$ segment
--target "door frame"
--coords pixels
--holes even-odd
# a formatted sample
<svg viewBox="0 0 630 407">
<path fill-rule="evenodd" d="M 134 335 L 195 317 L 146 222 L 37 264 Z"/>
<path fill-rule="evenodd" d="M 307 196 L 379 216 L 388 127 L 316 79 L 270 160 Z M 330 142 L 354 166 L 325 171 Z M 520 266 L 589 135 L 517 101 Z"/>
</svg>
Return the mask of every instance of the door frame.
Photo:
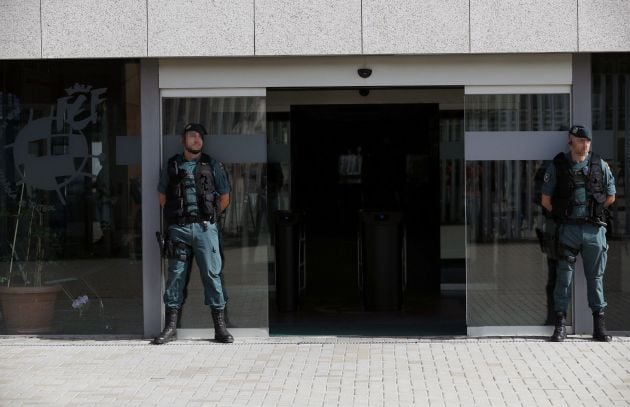
<svg viewBox="0 0 630 407">
<path fill-rule="evenodd" d="M 141 64 L 141 86 L 143 197 L 143 285 L 144 331 L 147 338 L 156 334 L 161 330 L 163 310 L 161 298 L 162 286 L 158 249 L 152 237 L 159 226 L 159 209 L 155 202 L 155 185 L 159 173 L 161 153 L 161 135 L 161 96 L 186 92 L 190 96 L 202 96 L 210 89 L 216 96 L 223 92 L 246 92 L 256 89 L 266 93 L 266 88 L 301 88 L 371 86 L 395 87 L 456 86 L 556 86 L 570 86 L 574 80 L 572 71 L 575 55 L 564 54 L 492 55 L 370 56 L 318 57 L 192 58 L 142 59 Z M 357 76 L 357 68 L 370 67 L 374 75 L 366 79 Z M 590 96 L 586 101 L 590 110 Z"/>
<path fill-rule="evenodd" d="M 158 83 L 157 61 L 143 61 L 143 74 L 141 91 L 142 99 L 142 130 L 143 140 L 150 141 L 142 143 L 143 196 L 143 271 L 144 336 L 148 338 L 157 335 L 163 327 L 165 309 L 162 298 L 164 290 L 167 262 L 161 259 L 158 247 L 153 237 L 156 231 L 162 230 L 162 219 L 161 210 L 157 202 L 157 192 L 156 187 L 162 165 L 163 139 L 162 100 L 166 97 L 266 97 L 266 88 L 178 88 L 160 89 Z M 214 337 L 214 329 L 178 329 L 178 338 L 183 339 L 205 339 Z M 268 337 L 268 326 L 263 328 L 229 328 L 235 336 L 246 337 Z"/>
<path fill-rule="evenodd" d="M 476 161 L 549 160 L 556 152 L 565 150 L 567 135 L 566 131 L 465 131 L 465 162 Z M 465 95 L 499 95 L 522 94 L 569 94 L 569 101 L 572 93 L 571 85 L 507 86 L 465 86 Z M 476 326 L 467 328 L 469 336 L 519 336 L 523 335 L 548 336 L 553 332 L 553 326 L 545 325 L 534 325 L 530 326 Z M 581 256 L 576 265 L 576 273 L 583 274 Z M 470 287 L 468 283 L 469 270 L 466 266 L 467 281 L 467 301 L 471 298 L 468 293 Z M 467 251 L 469 245 L 468 235 L 469 231 L 466 227 L 466 243 Z M 566 327 L 570 333 L 574 333 L 574 324 Z M 572 102 L 569 111 L 571 123 L 573 113 Z M 576 309 L 574 303 L 574 321 L 579 313 Z M 576 295 L 571 297 L 575 301 Z"/>
</svg>

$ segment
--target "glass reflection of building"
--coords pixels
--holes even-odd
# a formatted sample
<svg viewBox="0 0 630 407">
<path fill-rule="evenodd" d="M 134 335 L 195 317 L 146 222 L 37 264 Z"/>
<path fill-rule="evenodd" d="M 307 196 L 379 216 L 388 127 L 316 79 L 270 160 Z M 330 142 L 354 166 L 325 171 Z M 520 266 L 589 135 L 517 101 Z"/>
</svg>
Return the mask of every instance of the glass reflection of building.
<svg viewBox="0 0 630 407">
<path fill-rule="evenodd" d="M 230 324 L 242 328 L 266 328 L 268 324 L 267 307 L 269 224 L 267 220 L 268 206 L 268 173 L 266 159 L 266 122 L 265 97 L 207 97 L 201 98 L 179 97 L 162 97 L 162 153 L 163 165 L 173 155 L 182 152 L 180 139 L 181 131 L 186 123 L 194 122 L 203 124 L 209 133 L 204 139 L 204 151 L 225 165 L 231 185 L 230 204 L 220 218 L 219 227 L 222 243 L 223 275 L 228 296 L 228 306 Z M 182 328 L 210 328 L 209 311 L 203 303 L 203 292 L 198 270 L 194 264 L 188 285 L 186 305 L 183 309 L 180 322 Z"/>
<path fill-rule="evenodd" d="M 4 61 L 0 62 L 0 195 L 0 272 L 4 285 L 60 285 L 62 289 L 55 304 L 53 334 L 143 334 L 142 297 L 142 273 L 140 177 L 140 137 L 139 62 L 111 60 L 106 64 L 93 61 Z M 41 270 L 41 282 L 34 279 L 36 269 Z M 0 334 L 5 326 L 0 322 Z"/>
<path fill-rule="evenodd" d="M 140 335 L 145 332 L 146 312 L 143 307 L 142 252 L 142 236 L 141 223 L 143 187 L 153 191 L 156 185 L 141 185 L 140 134 L 140 60 L 0 61 L 0 282 L 6 285 L 10 269 L 12 284 L 32 283 L 37 258 L 44 267 L 42 284 L 62 284 L 63 290 L 58 296 L 53 334 L 113 334 Z M 466 326 L 539 326 L 545 324 L 547 267 L 534 231 L 544 223 L 539 210 L 533 203 L 535 171 L 546 162 L 542 160 L 463 159 L 465 133 L 487 133 L 498 137 L 516 132 L 534 136 L 565 131 L 571 123 L 576 103 L 568 85 L 566 93 L 500 94 L 466 94 L 462 111 L 461 103 L 439 111 L 440 230 L 467 231 L 457 242 L 466 257 Z M 267 112 L 266 96 L 223 96 L 163 96 L 147 103 L 158 103 L 163 159 L 179 147 L 177 137 L 186 121 L 200 121 L 208 128 L 210 141 L 230 144 L 233 155 L 224 161 L 232 182 L 232 204 L 221 221 L 227 258 L 225 275 L 231 300 L 241 306 L 230 316 L 238 327 L 265 328 L 268 324 L 269 287 L 273 257 L 269 237 L 274 225 L 268 215 L 278 209 L 290 209 L 293 182 L 291 170 L 291 124 L 288 112 Z M 612 331 L 628 331 L 630 318 L 624 311 L 630 307 L 629 248 L 630 217 L 626 215 L 625 187 L 629 181 L 630 140 L 627 131 L 630 114 L 630 56 L 625 54 L 591 54 L 593 148 L 607 160 L 616 177 L 618 194 L 608 235 L 609 257 L 605 281 L 609 307 L 607 321 Z M 339 181 L 346 184 L 361 183 L 358 143 L 340 162 Z M 184 328 L 207 327 L 210 320 L 187 316 L 182 320 Z M 407 160 L 407 169 L 422 168 L 422 161 Z M 190 303 L 200 305 L 193 280 Z M 35 243 L 34 226 L 43 231 L 39 245 Z M 47 251 L 38 257 L 33 253 L 44 245 Z M 0 334 L 7 332 L 0 317 Z M 147 294 L 153 298 L 162 296 L 158 291 Z"/>
<path fill-rule="evenodd" d="M 628 126 L 630 118 L 630 54 L 592 54 L 592 105 L 593 149 L 604 150 L 606 154 L 606 160 L 615 176 L 617 191 L 616 202 L 612 207 L 612 226 L 607 234 L 609 247 L 607 268 L 604 280 L 608 306 L 607 320 L 608 328 L 612 330 L 625 331 L 630 330 L 630 314 L 624 311 L 630 309 L 630 277 L 627 272 L 630 268 L 630 218 L 627 214 L 627 205 L 626 186 L 630 180 L 630 135 Z"/>
<path fill-rule="evenodd" d="M 543 227 L 543 219 L 539 207 L 533 204 L 535 171 L 544 163 L 538 160 L 490 160 L 486 161 L 466 161 L 466 215 L 468 228 L 467 247 L 467 326 L 535 326 L 544 324 L 547 316 L 545 285 L 547 281 L 547 263 L 540 249 L 535 230 Z M 466 95 L 465 127 L 467 132 L 488 132 L 498 137 L 507 137 L 508 132 L 520 132 L 517 137 L 532 137 L 532 132 L 567 131 L 570 125 L 570 94 L 514 94 L 510 95 Z M 549 151 L 550 157 L 558 153 Z"/>
</svg>

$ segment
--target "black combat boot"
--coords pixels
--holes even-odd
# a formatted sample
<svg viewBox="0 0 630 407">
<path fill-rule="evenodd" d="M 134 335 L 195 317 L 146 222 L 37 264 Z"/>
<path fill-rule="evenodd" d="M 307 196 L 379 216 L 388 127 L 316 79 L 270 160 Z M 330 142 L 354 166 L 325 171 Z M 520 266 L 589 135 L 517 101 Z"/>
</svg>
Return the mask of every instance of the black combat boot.
<svg viewBox="0 0 630 407">
<path fill-rule="evenodd" d="M 224 318 L 226 327 L 233 327 L 230 320 L 229 315 L 227 304 L 226 305 L 223 311 L 224 311 Z"/>
<path fill-rule="evenodd" d="M 612 341 L 612 336 L 608 334 L 605 325 L 605 315 L 604 310 L 601 310 L 593 312 L 593 321 L 594 325 L 593 338 L 596 341 L 604 342 L 608 342 Z"/>
<path fill-rule="evenodd" d="M 152 344 L 159 345 L 164 344 L 177 339 L 177 334 L 176 327 L 178 319 L 178 309 L 167 309 L 165 316 L 165 325 L 163 330 L 152 342 Z"/>
<path fill-rule="evenodd" d="M 232 343 L 234 340 L 233 336 L 230 334 L 226 327 L 225 319 L 223 310 L 217 310 L 213 309 L 211 312 L 214 325 L 215 335 L 215 340 L 222 343 Z"/>
<path fill-rule="evenodd" d="M 566 338 L 566 326 L 565 328 L 566 321 L 565 316 L 563 312 L 557 312 L 556 315 L 554 332 L 550 338 L 550 341 L 555 342 L 563 342 Z"/>
</svg>

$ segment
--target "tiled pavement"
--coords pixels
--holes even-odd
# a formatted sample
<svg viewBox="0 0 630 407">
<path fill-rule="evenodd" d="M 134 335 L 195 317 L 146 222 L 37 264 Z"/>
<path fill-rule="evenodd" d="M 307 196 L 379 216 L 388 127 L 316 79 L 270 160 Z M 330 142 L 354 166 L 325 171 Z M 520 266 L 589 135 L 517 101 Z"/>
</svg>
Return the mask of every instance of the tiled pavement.
<svg viewBox="0 0 630 407">
<path fill-rule="evenodd" d="M 225 345 L 202 341 L 180 341 L 161 346 L 149 346 L 145 340 L 75 340 L 4 337 L 0 340 L 0 406 L 43 405 L 288 406 L 405 406 L 420 405 L 443 406 L 630 406 L 630 337 L 616 337 L 612 343 L 593 343 L 586 337 L 574 337 L 562 344 L 549 343 L 540 338 L 450 338 L 411 339 L 310 337 L 237 338 L 235 344 Z"/>
</svg>

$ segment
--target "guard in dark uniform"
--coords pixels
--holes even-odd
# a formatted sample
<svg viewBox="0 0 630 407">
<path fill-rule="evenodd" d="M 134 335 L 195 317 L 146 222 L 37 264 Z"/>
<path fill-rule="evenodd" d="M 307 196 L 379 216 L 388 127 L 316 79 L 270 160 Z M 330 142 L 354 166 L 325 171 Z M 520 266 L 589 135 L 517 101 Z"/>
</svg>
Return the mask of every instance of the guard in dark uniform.
<svg viewBox="0 0 630 407">
<path fill-rule="evenodd" d="M 558 254 L 554 295 L 554 306 L 556 313 L 555 329 L 550 341 L 561 342 L 566 338 L 566 315 L 571 296 L 572 283 L 577 255 L 581 252 L 587 282 L 588 302 L 593 314 L 594 322 L 593 339 L 608 342 L 613 338 L 606 332 L 604 316 L 607 304 L 604 297 L 603 278 L 606 266 L 608 245 L 606 239 L 607 208 L 614 203 L 616 192 L 614 178 L 607 163 L 590 150 L 592 138 L 590 130 L 582 126 L 576 125 L 569 130 L 569 152 L 558 154 L 547 168 L 542 188 L 542 206 L 547 209 L 558 224 Z"/>
<path fill-rule="evenodd" d="M 166 244 L 168 256 L 168 276 L 164 296 L 166 310 L 164 330 L 153 340 L 153 344 L 162 344 L 177 339 L 176 327 L 178 315 L 183 303 L 189 263 L 191 256 L 196 260 L 204 287 L 205 304 L 210 307 L 214 326 L 216 342 L 233 343 L 233 337 L 227 330 L 225 320 L 225 300 L 221 277 L 222 262 L 219 238 L 216 222 L 221 212 L 228 206 L 230 188 L 227 175 L 223 165 L 202 152 L 203 144 L 203 136 L 208 133 L 201 124 L 192 123 L 185 126 L 182 136 L 183 153 L 171 157 L 162 172 L 158 188 L 160 204 L 164 209 L 168 230 L 168 236 Z"/>
</svg>

